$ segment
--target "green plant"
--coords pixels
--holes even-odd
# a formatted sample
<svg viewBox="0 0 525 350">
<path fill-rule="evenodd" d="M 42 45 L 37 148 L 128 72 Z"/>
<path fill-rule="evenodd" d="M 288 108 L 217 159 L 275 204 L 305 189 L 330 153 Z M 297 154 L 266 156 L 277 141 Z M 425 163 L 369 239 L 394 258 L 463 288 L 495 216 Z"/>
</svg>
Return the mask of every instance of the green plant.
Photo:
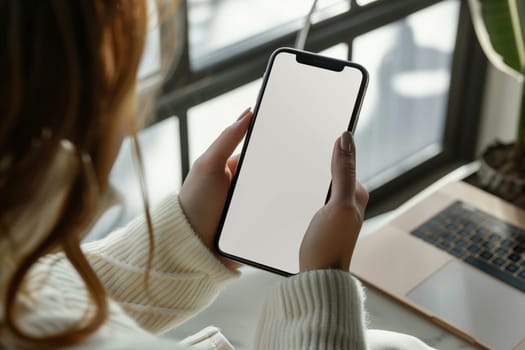
<svg viewBox="0 0 525 350">
<path fill-rule="evenodd" d="M 516 77 L 523 82 L 525 78 L 525 0 L 469 0 L 470 9 L 474 26 L 479 42 L 489 61 L 497 68 L 508 74 Z M 520 109 L 516 134 L 514 160 L 518 168 L 525 160 L 525 92 L 522 88 Z"/>
</svg>

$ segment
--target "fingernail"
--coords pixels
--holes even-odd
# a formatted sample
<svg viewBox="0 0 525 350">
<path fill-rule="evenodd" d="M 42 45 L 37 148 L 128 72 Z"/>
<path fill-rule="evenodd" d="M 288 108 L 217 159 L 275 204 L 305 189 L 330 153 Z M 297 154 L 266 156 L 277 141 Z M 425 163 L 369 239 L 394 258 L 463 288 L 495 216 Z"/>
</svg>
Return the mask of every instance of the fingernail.
<svg viewBox="0 0 525 350">
<path fill-rule="evenodd" d="M 346 132 L 343 132 L 340 138 L 340 147 L 344 152 L 348 152 L 348 153 L 352 152 L 354 148 L 354 144 L 352 134 L 348 131 L 344 131 Z"/>
<path fill-rule="evenodd" d="M 251 111 L 251 107 L 248 107 L 245 111 L 244 110 L 238 118 L 237 118 L 236 122 L 240 121 L 241 120 Z"/>
</svg>

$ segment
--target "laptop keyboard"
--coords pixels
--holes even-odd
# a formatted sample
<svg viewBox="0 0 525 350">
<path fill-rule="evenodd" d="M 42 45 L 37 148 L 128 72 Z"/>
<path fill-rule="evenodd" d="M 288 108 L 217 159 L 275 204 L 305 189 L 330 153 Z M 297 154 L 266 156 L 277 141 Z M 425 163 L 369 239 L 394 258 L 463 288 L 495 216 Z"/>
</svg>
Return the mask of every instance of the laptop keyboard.
<svg viewBox="0 0 525 350">
<path fill-rule="evenodd" d="M 525 292 L 525 230 L 496 218 L 486 213 L 459 201 L 457 201 L 412 231 L 411 234 L 423 240 L 506 283 L 520 290 Z"/>
</svg>

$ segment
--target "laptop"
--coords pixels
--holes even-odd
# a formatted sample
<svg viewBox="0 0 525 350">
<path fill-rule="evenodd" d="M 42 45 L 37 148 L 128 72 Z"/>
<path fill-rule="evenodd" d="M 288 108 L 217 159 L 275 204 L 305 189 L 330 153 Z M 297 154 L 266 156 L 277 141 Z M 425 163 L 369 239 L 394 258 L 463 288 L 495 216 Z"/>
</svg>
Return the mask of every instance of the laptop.
<svg viewBox="0 0 525 350">
<path fill-rule="evenodd" d="M 385 226 L 358 241 L 352 261 L 351 272 L 365 283 L 387 294 L 475 345 L 484 348 L 502 350 L 525 350 L 525 211 L 462 181 L 453 181 L 442 186 L 404 210 Z"/>
</svg>

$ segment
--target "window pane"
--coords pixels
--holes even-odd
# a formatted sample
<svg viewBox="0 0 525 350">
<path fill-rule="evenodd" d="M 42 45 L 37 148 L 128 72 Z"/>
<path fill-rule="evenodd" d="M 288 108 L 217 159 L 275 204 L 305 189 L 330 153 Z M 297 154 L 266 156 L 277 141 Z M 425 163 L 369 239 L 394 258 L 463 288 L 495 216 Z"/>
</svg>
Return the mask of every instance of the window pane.
<svg viewBox="0 0 525 350">
<path fill-rule="evenodd" d="M 193 67 L 199 67 L 203 64 L 199 63 L 204 58 L 208 60 L 213 52 L 251 37 L 252 44 L 260 40 L 253 40 L 255 36 L 278 30 L 282 30 L 284 26 L 296 22 L 292 29 L 298 29 L 302 24 L 301 19 L 306 16 L 313 1 L 296 0 L 188 0 L 188 14 L 190 49 L 190 57 Z M 339 14 L 349 9 L 349 0 L 319 0 L 313 18 L 314 22 Z M 264 37 L 259 39 L 264 41 Z"/>
<path fill-rule="evenodd" d="M 255 103 L 261 82 L 261 78 L 194 107 L 188 110 L 188 128 L 190 165 L 202 154 L 215 139 L 225 127 L 234 122 L 239 115 L 249 106 L 253 107 Z M 242 142 L 235 152 L 239 153 L 242 147 Z"/>
<path fill-rule="evenodd" d="M 139 132 L 138 137 L 141 150 L 144 155 L 144 177 L 146 181 L 147 191 L 150 206 L 154 207 L 165 198 L 166 193 L 177 193 L 180 188 L 182 180 L 179 137 L 179 127 L 178 118 L 170 117 Z M 101 239 L 113 230 L 126 224 L 135 217 L 144 213 L 142 194 L 140 184 L 141 180 L 138 175 L 131 137 L 127 137 L 123 142 L 109 176 L 110 186 L 118 192 L 116 198 L 109 203 L 105 203 L 108 207 L 97 221 L 95 226 L 91 228 L 89 234 L 84 238 L 85 242 Z"/>
<path fill-rule="evenodd" d="M 368 185 L 371 190 L 441 151 L 453 52 L 454 50 L 459 12 L 459 1 L 449 0 L 420 11 L 402 20 L 383 27 L 356 38 L 353 48 L 353 60 L 364 65 L 370 73 L 370 81 L 360 118 L 356 131 L 356 142 L 358 146 L 358 172 L 360 180 Z"/>
<path fill-rule="evenodd" d="M 341 43 L 336 45 L 322 51 L 319 54 L 330 57 L 343 60 L 347 60 L 348 58 L 348 45 L 345 43 Z"/>
<path fill-rule="evenodd" d="M 357 0 L 357 4 L 361 6 L 363 6 L 376 1 L 378 0 Z"/>
</svg>

